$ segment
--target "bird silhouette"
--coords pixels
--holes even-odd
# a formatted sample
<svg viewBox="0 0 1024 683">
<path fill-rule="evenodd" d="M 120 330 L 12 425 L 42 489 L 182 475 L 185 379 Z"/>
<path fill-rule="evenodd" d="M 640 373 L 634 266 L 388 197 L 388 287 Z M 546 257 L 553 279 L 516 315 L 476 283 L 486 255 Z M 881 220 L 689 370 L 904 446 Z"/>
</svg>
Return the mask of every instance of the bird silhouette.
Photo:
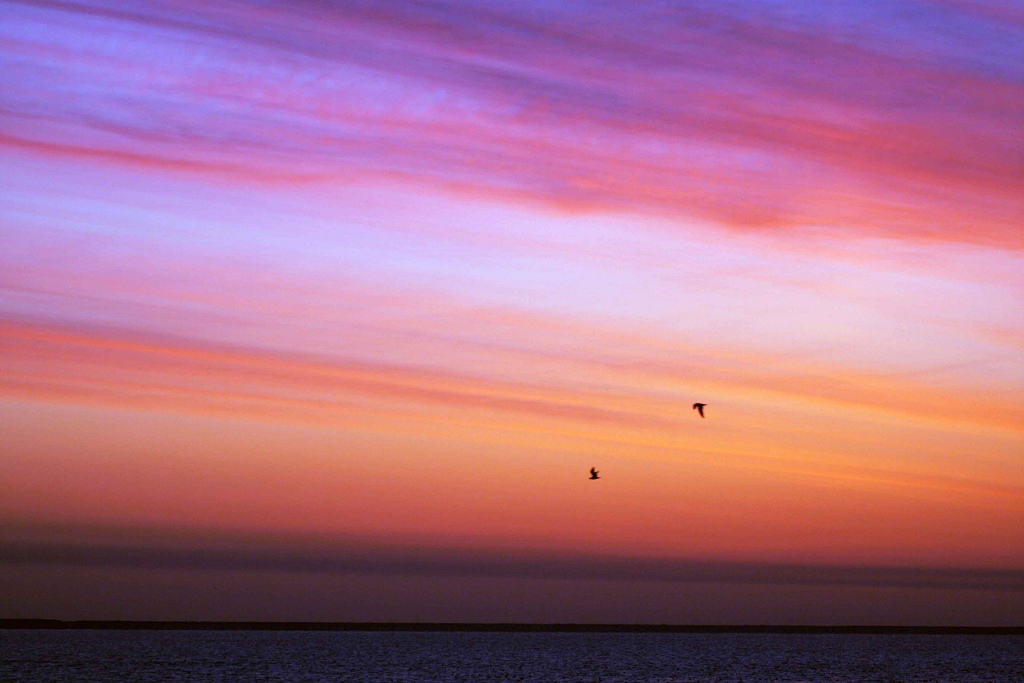
<svg viewBox="0 0 1024 683">
<path fill-rule="evenodd" d="M 596 480 L 600 478 L 598 475 L 598 472 L 593 466 L 590 470 L 590 480 Z"/>
<path fill-rule="evenodd" d="M 698 411 L 701 418 L 704 418 L 704 407 L 708 404 L 697 402 L 693 404 L 692 408 Z"/>
</svg>

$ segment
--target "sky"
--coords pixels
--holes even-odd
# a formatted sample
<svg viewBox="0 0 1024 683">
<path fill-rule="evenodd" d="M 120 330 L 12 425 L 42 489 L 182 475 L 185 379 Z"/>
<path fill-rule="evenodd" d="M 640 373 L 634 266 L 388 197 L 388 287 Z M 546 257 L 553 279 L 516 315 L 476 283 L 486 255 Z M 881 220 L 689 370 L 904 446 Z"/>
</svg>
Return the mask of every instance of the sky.
<svg viewBox="0 0 1024 683">
<path fill-rule="evenodd" d="M 720 0 L 715 2 L 484 0 L 227 0 L 206 5 L 178 0 L 0 1 L 0 618 L 811 624 L 1022 625 L 1024 590 L 1024 6 L 1011 0 Z"/>
</svg>

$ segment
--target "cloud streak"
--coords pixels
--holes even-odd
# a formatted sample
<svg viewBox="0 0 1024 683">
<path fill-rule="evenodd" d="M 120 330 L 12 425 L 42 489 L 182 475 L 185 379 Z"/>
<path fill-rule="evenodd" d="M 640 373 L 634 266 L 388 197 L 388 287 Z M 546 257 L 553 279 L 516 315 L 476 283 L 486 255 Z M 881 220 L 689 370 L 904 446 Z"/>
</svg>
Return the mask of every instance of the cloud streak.
<svg viewBox="0 0 1024 683">
<path fill-rule="evenodd" d="M 1024 97 L 1011 28 L 960 21 L 960 31 L 935 37 L 926 8 L 919 19 L 885 16 L 847 25 L 775 15 L 741 3 L 728 9 L 599 3 L 582 14 L 576 8 L 538 10 L 467 3 L 224 4 L 205 10 L 152 1 L 129 12 L 101 3 L 25 3 L 6 35 L 11 59 L 24 76 L 6 96 L 2 115 L 21 124 L 0 143 L 41 155 L 73 156 L 188 173 L 211 171 L 248 175 L 253 181 L 390 178 L 590 210 L 614 209 L 700 217 L 747 228 L 834 225 L 859 233 L 1020 248 L 1022 128 Z M 117 46 L 152 40 L 151 53 L 120 54 L 74 28 L 80 17 L 118 35 Z M 28 28 L 41 23 L 59 26 L 58 35 L 86 49 L 69 54 Z M 962 51 L 987 34 L 996 64 L 973 61 Z M 85 72 L 92 86 L 87 92 L 75 85 Z M 27 60 L 41 52 L 46 69 Z M 194 60 L 180 56 L 202 44 Z"/>
<path fill-rule="evenodd" d="M 205 397 L 201 404 L 253 411 L 255 415 L 284 408 L 291 414 L 328 415 L 352 409 L 364 398 L 370 406 L 439 406 L 634 429 L 674 430 L 680 425 L 679 397 L 653 395 L 641 387 L 652 381 L 681 387 L 698 382 L 724 389 L 828 405 L 838 409 L 869 409 L 948 423 L 977 421 L 1019 433 L 1020 407 L 1011 397 L 1005 403 L 980 393 L 974 400 L 988 403 L 983 414 L 963 416 L 964 390 L 946 391 L 916 383 L 913 379 L 880 375 L 824 372 L 792 362 L 773 369 L 757 369 L 757 356 L 747 358 L 713 354 L 699 348 L 689 349 L 694 360 L 674 362 L 654 357 L 626 359 L 593 348 L 573 353 L 508 349 L 497 353 L 505 366 L 520 358 L 553 363 L 562 370 L 545 382 L 529 384 L 447 370 L 231 346 L 123 330 L 82 329 L 28 321 L 0 320 L 0 344 L 10 368 L 0 387 L 46 396 L 67 393 L 131 405 L 137 401 L 181 408 Z M 588 391 L 581 379 L 606 374 L 618 390 Z M 559 324 L 566 334 L 592 337 L 602 333 Z M 716 370 L 713 380 L 700 368 L 704 362 L 715 362 Z"/>
<path fill-rule="evenodd" d="M 118 545 L 35 543 L 11 541 L 0 543 L 0 564 L 17 564 L 158 569 L 225 570 L 414 576 L 448 576 L 629 581 L 641 580 L 657 582 L 885 587 L 1024 591 L 1024 569 L 1007 569 L 910 567 L 862 567 L 703 561 L 633 557 L 612 557 L 503 551 L 440 549 L 436 547 L 396 548 L 363 543 L 354 546 L 288 550 L 259 548 L 163 547 Z"/>
</svg>

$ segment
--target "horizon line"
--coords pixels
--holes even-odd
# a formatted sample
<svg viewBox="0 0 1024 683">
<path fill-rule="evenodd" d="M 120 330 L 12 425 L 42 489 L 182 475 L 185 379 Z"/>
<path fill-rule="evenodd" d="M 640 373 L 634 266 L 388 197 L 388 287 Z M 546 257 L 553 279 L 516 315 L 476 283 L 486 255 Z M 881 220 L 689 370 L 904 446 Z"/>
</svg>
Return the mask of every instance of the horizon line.
<svg viewBox="0 0 1024 683">
<path fill-rule="evenodd" d="M 547 622 L 393 622 L 309 621 L 211 620 L 68 620 L 45 618 L 0 618 L 0 629 L 75 630 L 211 630 L 351 631 L 392 632 L 524 632 L 547 633 L 563 632 L 594 633 L 698 633 L 830 634 L 871 635 L 895 634 L 920 635 L 1024 635 L 1024 625 L 1014 626 L 903 625 L 725 624 L 607 623 Z"/>
</svg>

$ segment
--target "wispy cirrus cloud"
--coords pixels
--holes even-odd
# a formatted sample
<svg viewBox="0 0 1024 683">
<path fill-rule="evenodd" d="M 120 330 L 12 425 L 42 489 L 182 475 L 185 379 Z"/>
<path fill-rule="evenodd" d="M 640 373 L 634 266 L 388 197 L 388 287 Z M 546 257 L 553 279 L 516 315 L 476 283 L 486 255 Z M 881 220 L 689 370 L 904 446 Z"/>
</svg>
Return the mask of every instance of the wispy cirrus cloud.
<svg viewBox="0 0 1024 683">
<path fill-rule="evenodd" d="M 682 392 L 693 385 L 764 405 L 776 399 L 811 408 L 873 413 L 881 417 L 948 425 L 988 425 L 1018 433 L 1020 406 L 1010 395 L 1003 400 L 982 392 L 965 396 L 965 389 L 947 390 L 921 383 L 919 378 L 828 370 L 794 360 L 765 367 L 763 358 L 712 353 L 693 346 L 685 355 L 690 359 L 674 361 L 657 353 L 640 359 L 635 340 L 627 358 L 609 350 L 626 339 L 549 320 L 546 326 L 563 334 L 606 338 L 594 347 L 561 351 L 493 346 L 483 339 L 476 351 L 490 361 L 458 370 L 423 364 L 406 364 L 231 345 L 122 329 L 59 325 L 10 318 L 0 323 L 0 344 L 9 365 L 1 386 L 9 393 L 55 398 L 62 396 L 131 406 L 136 404 L 257 415 L 291 415 L 300 421 L 334 419 L 353 410 L 393 412 L 397 415 L 428 414 L 445 407 L 467 410 L 463 419 L 471 422 L 483 414 L 560 421 L 620 429 L 671 433 L 688 414 L 679 411 Z M 522 363 L 549 368 L 543 381 L 511 380 L 487 367 L 510 367 Z M 423 341 L 442 349 L 449 345 L 465 354 L 473 351 L 473 341 L 426 336 Z M 985 406 L 964 415 L 963 403 Z M 529 317 L 517 320 L 519 326 L 529 323 Z M 705 369 L 714 364 L 713 376 Z"/>
<path fill-rule="evenodd" d="M 1021 125 L 1024 97 L 1011 28 L 962 20 L 937 33 L 931 14 L 957 19 L 955 8 L 923 7 L 919 15 L 889 14 L 877 7 L 845 22 L 740 3 L 722 8 L 600 5 L 557 9 L 462 3 L 223 5 L 203 11 L 155 1 L 126 10 L 102 3 L 25 3 L 6 34 L 13 86 L 5 97 L 4 116 L 20 124 L 5 144 L 43 154 L 68 155 L 189 172 L 214 170 L 257 180 L 390 177 L 538 200 L 568 207 L 625 209 L 703 217 L 744 226 L 838 225 L 858 232 L 1019 248 Z M 37 30 L 50 23 L 75 50 L 73 57 Z M 981 35 L 988 39 L 987 61 L 965 52 Z M 107 41 L 92 40 L 80 18 L 110 33 Z M 86 76 L 91 88 L 76 86 Z"/>
</svg>

